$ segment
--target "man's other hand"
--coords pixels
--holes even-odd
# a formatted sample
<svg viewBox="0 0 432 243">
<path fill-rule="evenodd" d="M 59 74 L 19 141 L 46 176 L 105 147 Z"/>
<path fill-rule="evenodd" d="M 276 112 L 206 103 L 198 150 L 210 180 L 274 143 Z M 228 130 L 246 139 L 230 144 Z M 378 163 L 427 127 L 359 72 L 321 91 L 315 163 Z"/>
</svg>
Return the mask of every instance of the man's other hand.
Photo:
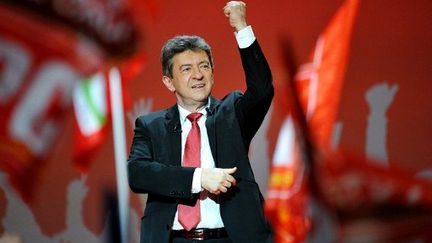
<svg viewBox="0 0 432 243">
<path fill-rule="evenodd" d="M 202 168 L 201 181 L 201 187 L 213 194 L 219 195 L 218 194 L 227 192 L 230 187 L 235 185 L 237 180 L 231 175 L 237 171 L 237 167 L 227 169 L 215 168 Z"/>
<path fill-rule="evenodd" d="M 244 2 L 240 1 L 229 1 L 225 6 L 223 10 L 225 15 L 229 20 L 230 24 L 236 31 L 237 32 L 246 27 L 247 27 L 246 16 L 246 5 Z"/>
</svg>

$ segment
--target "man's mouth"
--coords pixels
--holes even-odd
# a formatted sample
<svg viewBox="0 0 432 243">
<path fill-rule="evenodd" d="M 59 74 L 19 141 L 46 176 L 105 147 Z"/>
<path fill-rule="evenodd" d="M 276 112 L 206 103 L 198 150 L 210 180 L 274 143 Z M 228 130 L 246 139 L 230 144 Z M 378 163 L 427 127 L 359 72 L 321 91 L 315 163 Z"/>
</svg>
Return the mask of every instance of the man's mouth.
<svg viewBox="0 0 432 243">
<path fill-rule="evenodd" d="M 193 89 L 202 88 L 206 85 L 204 84 L 196 84 L 192 86 Z"/>
</svg>

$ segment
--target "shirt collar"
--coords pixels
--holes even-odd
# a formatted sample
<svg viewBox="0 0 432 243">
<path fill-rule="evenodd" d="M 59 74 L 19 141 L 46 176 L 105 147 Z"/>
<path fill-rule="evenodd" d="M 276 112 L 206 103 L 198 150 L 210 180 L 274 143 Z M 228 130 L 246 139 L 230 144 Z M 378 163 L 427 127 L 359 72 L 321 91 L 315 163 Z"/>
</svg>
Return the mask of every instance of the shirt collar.
<svg viewBox="0 0 432 243">
<path fill-rule="evenodd" d="M 192 113 L 192 112 L 189 111 L 177 104 L 178 107 L 180 120 L 182 123 L 186 121 L 188 115 Z M 201 108 L 201 109 L 196 112 L 198 112 L 203 114 L 203 116 L 207 116 L 207 108 L 209 108 L 210 104 L 210 98 L 209 96 L 207 104 Z"/>
</svg>

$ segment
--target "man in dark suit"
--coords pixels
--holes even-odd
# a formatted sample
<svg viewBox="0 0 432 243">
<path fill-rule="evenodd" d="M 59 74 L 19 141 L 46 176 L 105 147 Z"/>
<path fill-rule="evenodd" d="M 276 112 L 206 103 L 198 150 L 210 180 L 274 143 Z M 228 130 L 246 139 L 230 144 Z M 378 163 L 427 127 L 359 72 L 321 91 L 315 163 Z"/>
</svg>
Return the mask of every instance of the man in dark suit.
<svg viewBox="0 0 432 243">
<path fill-rule="evenodd" d="M 243 2 L 231 1 L 224 7 L 224 12 L 235 31 L 246 79 L 247 89 L 244 93 L 232 92 L 220 101 L 211 95 L 213 83 L 213 62 L 210 47 L 202 38 L 195 36 L 178 36 L 168 41 L 162 49 L 163 84 L 176 96 L 177 104 L 165 110 L 138 117 L 135 123 L 135 133 L 128 162 L 129 185 L 135 193 L 149 193 L 141 228 L 141 242 L 194 242 L 198 241 L 213 242 L 263 243 L 272 241 L 271 231 L 263 213 L 263 198 L 254 177 L 248 156 L 248 151 L 251 140 L 259 128 L 270 106 L 274 92 L 270 69 L 250 26 L 246 22 L 246 6 Z"/>
</svg>

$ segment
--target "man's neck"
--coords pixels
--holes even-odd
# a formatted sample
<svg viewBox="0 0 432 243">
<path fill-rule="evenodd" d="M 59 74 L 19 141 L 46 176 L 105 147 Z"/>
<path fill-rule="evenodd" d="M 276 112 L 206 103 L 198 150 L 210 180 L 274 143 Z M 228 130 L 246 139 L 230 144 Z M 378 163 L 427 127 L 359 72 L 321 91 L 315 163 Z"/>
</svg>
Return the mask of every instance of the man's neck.
<svg viewBox="0 0 432 243">
<path fill-rule="evenodd" d="M 210 98 L 208 98 L 206 102 L 191 104 L 186 104 L 181 102 L 177 102 L 177 104 L 186 110 L 190 112 L 198 112 L 202 110 L 207 107 L 210 102 Z"/>
</svg>

